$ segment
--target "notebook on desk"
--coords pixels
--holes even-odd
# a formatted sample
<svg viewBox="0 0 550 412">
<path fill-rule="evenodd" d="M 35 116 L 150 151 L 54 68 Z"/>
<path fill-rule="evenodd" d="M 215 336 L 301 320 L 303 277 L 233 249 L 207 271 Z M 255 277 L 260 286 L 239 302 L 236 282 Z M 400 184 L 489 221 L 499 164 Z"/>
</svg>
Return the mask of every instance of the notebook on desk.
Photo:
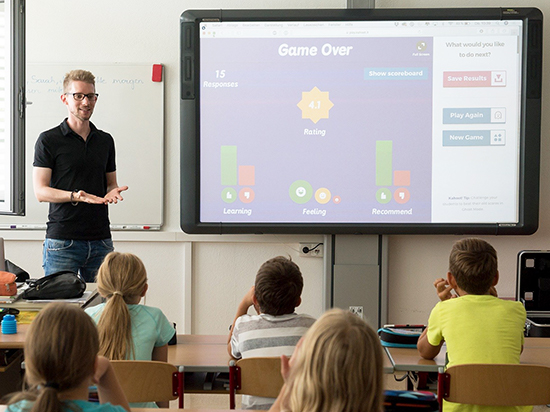
<svg viewBox="0 0 550 412">
<path fill-rule="evenodd" d="M 12 301 L 0 304 L 0 306 L 13 307 L 22 310 L 40 310 L 49 303 L 54 302 L 67 302 L 71 304 L 77 304 L 83 308 L 97 304 L 101 302 L 100 296 L 97 291 L 97 284 L 93 283 L 86 283 L 87 288 L 82 297 L 73 299 L 38 300 L 26 300 L 21 298 L 12 300 Z M 18 296 L 20 296 L 20 291 L 18 290 Z"/>
<path fill-rule="evenodd" d="M 86 290 L 81 297 L 76 298 L 64 299 L 43 299 L 23 300 L 23 301 L 30 304 L 36 303 L 39 304 L 56 302 L 77 303 L 82 306 L 92 298 L 92 295 L 97 292 L 94 290 Z"/>
<path fill-rule="evenodd" d="M 23 291 L 21 287 L 21 283 L 17 283 L 17 292 L 15 295 L 9 296 L 0 296 L 0 305 L 11 304 L 19 300 Z"/>
</svg>

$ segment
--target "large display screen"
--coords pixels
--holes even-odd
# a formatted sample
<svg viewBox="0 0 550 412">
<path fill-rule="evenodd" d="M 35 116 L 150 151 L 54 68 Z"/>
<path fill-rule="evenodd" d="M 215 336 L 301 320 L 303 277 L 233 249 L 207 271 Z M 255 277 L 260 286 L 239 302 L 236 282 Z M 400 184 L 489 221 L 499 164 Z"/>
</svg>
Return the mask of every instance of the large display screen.
<svg viewBox="0 0 550 412">
<path fill-rule="evenodd" d="M 373 10 L 229 11 L 187 11 L 182 16 L 182 229 L 189 233 L 457 233 L 532 234 L 538 226 L 538 189 L 540 130 L 540 98 L 542 14 L 536 9 L 430 9 L 420 10 Z"/>
</svg>

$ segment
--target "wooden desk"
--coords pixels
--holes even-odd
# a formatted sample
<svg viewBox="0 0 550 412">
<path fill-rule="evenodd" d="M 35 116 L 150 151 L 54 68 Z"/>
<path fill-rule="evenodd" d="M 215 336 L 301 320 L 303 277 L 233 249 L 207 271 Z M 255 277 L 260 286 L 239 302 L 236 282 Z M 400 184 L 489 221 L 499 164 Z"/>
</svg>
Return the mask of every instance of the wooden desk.
<svg viewBox="0 0 550 412">
<path fill-rule="evenodd" d="M 439 366 L 445 366 L 445 360 L 446 350 L 442 350 L 434 360 L 428 360 L 421 358 L 416 348 L 412 349 L 408 348 L 395 348 L 385 347 L 384 349 L 390 362 L 393 366 L 394 372 L 437 372 Z"/>
<path fill-rule="evenodd" d="M 229 372 L 229 365 L 230 357 L 227 350 L 227 335 L 178 335 L 178 341 L 177 345 L 172 345 L 168 347 L 168 363 L 178 366 L 183 366 L 185 372 Z"/>
<path fill-rule="evenodd" d="M 183 367 L 185 379 L 184 387 L 185 393 L 228 393 L 224 385 L 228 378 L 230 357 L 227 350 L 227 335 L 178 335 L 177 340 L 178 344 L 168 346 L 168 362 L 178 367 Z M 221 373 L 226 376 L 220 376 Z"/>
<path fill-rule="evenodd" d="M 417 349 L 393 348 L 384 348 L 393 366 L 395 371 L 412 372 L 437 372 L 439 367 L 445 365 L 446 346 L 443 346 L 442 350 L 434 360 L 427 360 L 420 357 Z M 544 365 L 545 366 L 550 366 L 550 338 L 525 338 L 524 348 L 520 358 L 520 363 Z"/>
<path fill-rule="evenodd" d="M 183 366 L 185 371 L 194 372 L 228 372 L 230 358 L 227 351 L 226 336 L 216 335 L 178 335 L 178 344 L 169 346 L 168 349 L 168 362 L 177 366 Z M 27 331 L 30 325 L 26 324 L 17 324 L 18 333 L 9 335 L 0 334 L 0 349 L 20 349 L 24 347 L 24 343 Z"/>
<path fill-rule="evenodd" d="M 0 333 L 0 349 L 19 349 L 23 348 L 26 335 L 29 325 L 18 323 L 17 326 L 17 334 L 5 335 Z M 10 304 L 0 304 L 0 307 L 13 308 L 23 311 L 38 311 L 44 308 L 49 303 L 20 300 Z M 75 302 L 75 304 L 80 304 L 83 308 L 100 303 L 101 298 L 97 291 L 97 284 L 87 283 L 87 291 L 91 292 L 86 301 L 81 303 Z"/>
<path fill-rule="evenodd" d="M 445 366 L 446 345 L 444 345 L 441 351 L 434 360 L 427 360 L 420 357 L 417 349 L 393 348 L 384 348 L 388 358 L 393 366 L 395 372 L 402 372 L 407 373 L 407 389 L 413 390 L 416 385 L 420 390 L 429 389 L 428 384 L 428 373 L 433 372 L 438 372 L 439 367 Z M 520 363 L 550 366 L 550 338 L 525 338 L 524 348 L 520 358 Z"/>
<path fill-rule="evenodd" d="M 231 359 L 227 351 L 227 335 L 178 335 L 178 345 L 173 345 L 168 347 L 168 362 L 177 366 L 183 366 L 185 372 L 229 372 L 228 364 Z M 394 368 L 392 363 L 388 357 L 384 357 L 384 373 L 393 373 Z"/>
<path fill-rule="evenodd" d="M 26 335 L 29 325 L 27 324 L 17 324 L 17 334 L 4 334 L 0 333 L 0 349 L 21 349 L 24 347 L 24 343 Z"/>
<path fill-rule="evenodd" d="M 85 297 L 78 299 L 60 299 L 57 301 L 66 301 L 70 303 L 79 304 L 83 308 L 89 307 L 101 303 L 101 297 L 97 291 L 97 283 L 87 283 L 86 286 Z M 13 308 L 25 311 L 30 311 L 34 310 L 39 311 L 52 301 L 36 301 L 19 299 L 12 303 L 0 303 L 0 307 Z"/>
<path fill-rule="evenodd" d="M 531 337 L 527 337 L 524 341 L 524 348 L 529 347 L 529 348 L 534 347 L 543 347 L 550 348 L 550 338 Z"/>
<path fill-rule="evenodd" d="M 182 365 L 185 378 L 185 393 L 227 393 L 227 389 L 230 357 L 227 350 L 227 335 L 178 335 L 177 341 L 177 345 L 172 345 L 168 347 L 168 362 L 178 367 Z M 390 359 L 384 355 L 384 373 L 393 373 L 394 369 Z"/>
<path fill-rule="evenodd" d="M 223 345 L 227 348 L 227 343 L 228 335 L 199 335 L 187 334 L 178 335 L 178 344 L 202 344 L 202 345 L 206 344 Z"/>
<path fill-rule="evenodd" d="M 185 372 L 228 372 L 230 357 L 227 351 L 227 336 L 223 335 L 178 335 L 178 344 L 168 346 L 168 362 L 176 366 L 183 366 Z M 398 349 L 396 354 L 402 356 L 396 361 L 391 357 L 396 355 L 393 353 L 384 358 L 384 373 L 393 373 L 395 364 L 402 366 L 404 357 L 409 357 L 410 371 L 414 364 L 425 363 L 433 365 L 434 361 L 419 360 L 418 351 L 409 349 L 401 349 L 402 353 Z M 18 327 L 18 333 L 11 335 L 0 334 L 0 349 L 19 349 L 24 347 L 24 341 L 29 325 L 21 323 Z M 550 348 L 550 337 L 547 342 Z M 532 339 L 545 339 L 543 338 L 529 338 Z M 392 348 L 393 351 L 399 348 Z"/>
<path fill-rule="evenodd" d="M 535 364 L 539 365 L 550 366 L 550 338 L 536 338 L 533 337 L 529 338 L 525 338 L 524 346 L 523 351 L 520 357 L 520 363 L 531 364 Z"/>
</svg>

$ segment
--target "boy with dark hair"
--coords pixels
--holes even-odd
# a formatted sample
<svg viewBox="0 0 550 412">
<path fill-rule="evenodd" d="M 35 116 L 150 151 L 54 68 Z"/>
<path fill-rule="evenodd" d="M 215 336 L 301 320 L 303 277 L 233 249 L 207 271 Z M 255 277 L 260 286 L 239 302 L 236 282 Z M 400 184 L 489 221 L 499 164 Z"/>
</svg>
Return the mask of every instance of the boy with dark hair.
<svg viewBox="0 0 550 412">
<path fill-rule="evenodd" d="M 460 364 L 475 363 L 487 363 L 518 364 L 523 346 L 524 337 L 523 333 L 526 317 L 526 310 L 520 302 L 498 299 L 495 287 L 499 279 L 496 250 L 484 240 L 473 238 L 457 241 L 451 250 L 447 280 L 438 279 L 433 283 L 441 301 L 435 306 L 430 315 L 428 326 L 418 340 L 418 351 L 423 358 L 432 359 L 439 353 L 444 342 L 446 342 L 448 363 L 447 367 Z M 444 401 L 444 411 L 523 411 L 532 409 L 523 407 L 494 407 L 458 404 Z"/>
<path fill-rule="evenodd" d="M 295 313 L 295 308 L 300 305 L 303 286 L 303 279 L 299 267 L 288 258 L 280 256 L 266 261 L 260 268 L 256 276 L 255 285 L 246 294 L 238 307 L 234 322 L 230 329 L 228 344 L 228 350 L 231 356 L 237 359 L 256 357 L 277 357 L 281 355 L 291 356 L 297 343 L 315 321 L 311 316 Z M 276 399 L 244 396 L 242 400 L 242 409 L 268 409 Z M 254 306 L 258 315 L 247 315 L 250 306 Z"/>
</svg>

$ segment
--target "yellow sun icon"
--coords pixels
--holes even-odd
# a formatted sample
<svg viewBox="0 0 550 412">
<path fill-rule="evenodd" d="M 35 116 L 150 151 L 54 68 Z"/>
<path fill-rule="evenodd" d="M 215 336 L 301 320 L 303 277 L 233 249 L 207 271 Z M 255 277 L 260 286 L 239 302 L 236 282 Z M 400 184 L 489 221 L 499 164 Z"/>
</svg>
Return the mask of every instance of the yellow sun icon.
<svg viewBox="0 0 550 412">
<path fill-rule="evenodd" d="M 329 118 L 329 111 L 334 105 L 329 99 L 329 92 L 322 92 L 316 86 L 308 92 L 302 92 L 302 100 L 297 105 L 302 111 L 302 119 L 310 119 L 313 123 L 317 123 L 321 119 L 325 119 Z"/>
</svg>

